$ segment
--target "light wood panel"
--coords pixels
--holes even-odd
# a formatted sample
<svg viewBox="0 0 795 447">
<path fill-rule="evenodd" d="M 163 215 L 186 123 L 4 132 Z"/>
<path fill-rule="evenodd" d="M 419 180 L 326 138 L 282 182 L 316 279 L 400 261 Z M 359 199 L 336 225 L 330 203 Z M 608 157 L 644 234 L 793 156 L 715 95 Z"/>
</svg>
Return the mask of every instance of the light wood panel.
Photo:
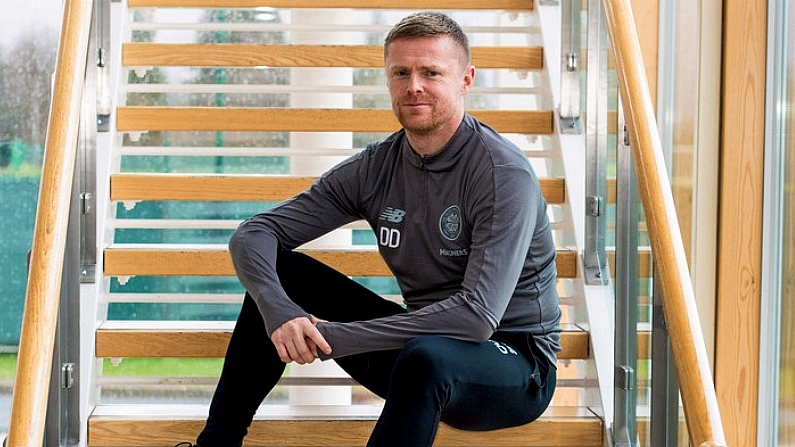
<svg viewBox="0 0 795 447">
<path fill-rule="evenodd" d="M 122 132 L 137 131 L 241 131 L 261 132 L 278 131 L 318 132 L 393 132 L 401 128 L 391 109 L 310 109 L 219 107 L 161 107 L 131 106 L 117 108 L 117 130 Z M 472 110 L 468 112 L 503 133 L 538 134 L 550 134 L 553 130 L 554 115 L 552 111 L 508 111 Z"/>
<path fill-rule="evenodd" d="M 234 276 L 234 269 L 226 247 L 211 248 L 191 247 L 183 248 L 120 248 L 112 247 L 104 250 L 104 276 L 128 277 L 133 276 L 171 276 L 175 275 L 196 276 Z M 341 249 L 337 250 L 304 250 L 305 253 L 350 276 L 388 276 L 392 275 L 379 253 L 373 249 Z M 575 250 L 558 249 L 556 260 L 559 278 L 575 278 L 577 274 L 577 254 Z"/>
<path fill-rule="evenodd" d="M 245 441 L 245 446 L 319 446 L 324 447 L 364 446 L 372 430 L 380 408 L 366 409 L 363 415 L 351 414 L 350 409 L 316 405 L 307 415 L 292 411 L 286 414 L 263 414 L 255 417 Z M 584 407 L 550 407 L 536 422 L 516 427 L 492 431 L 477 432 L 456 430 L 444 424 L 440 425 L 434 446 L 443 447 L 602 447 L 602 422 Z M 191 414 L 167 414 L 154 407 L 151 413 L 129 415 L 119 414 L 95 415 L 89 420 L 88 445 L 95 447 L 141 447 L 172 446 L 178 439 L 193 439 L 202 429 L 206 415 L 196 410 Z"/>
<path fill-rule="evenodd" d="M 147 322 L 136 322 L 135 324 L 121 325 L 108 323 L 96 331 L 95 356 L 102 358 L 163 357 L 224 357 L 231 336 L 233 321 L 226 324 L 194 322 L 187 324 L 175 322 L 166 328 L 154 321 L 151 325 Z M 590 354 L 588 333 L 570 324 L 566 324 L 561 335 L 561 344 L 564 350 L 558 354 L 558 359 L 587 359 Z"/>
<path fill-rule="evenodd" d="M 152 7 L 168 7 L 227 8 L 247 8 L 262 7 L 285 8 L 349 8 L 372 9 L 426 9 L 430 6 L 427 1 L 421 0 L 128 0 L 129 8 Z M 511 10 L 518 11 L 533 10 L 534 0 L 494 0 L 487 2 L 476 0 L 437 0 L 432 5 L 433 9 L 442 10 L 450 9 L 463 10 Z"/>
<path fill-rule="evenodd" d="M 130 42 L 122 45 L 122 66 L 129 67 L 174 66 L 193 67 L 333 67 L 374 68 L 382 69 L 384 65 L 384 51 L 382 45 L 311 45 L 222 44 L 156 43 Z M 543 68 L 543 47 L 506 47 L 471 47 L 472 64 L 481 69 L 506 69 L 537 70 Z"/>
<path fill-rule="evenodd" d="M 715 383 L 729 446 L 757 446 L 758 393 L 760 330 L 760 301 L 769 297 L 761 297 L 762 237 L 765 142 L 765 115 L 767 0 L 750 0 L 741 2 L 724 1 L 722 116 L 720 170 L 718 250 L 717 321 L 715 367 Z"/>
<path fill-rule="evenodd" d="M 280 201 L 294 196 L 309 187 L 317 179 L 313 177 L 234 175 L 163 174 L 116 174 L 111 177 L 111 201 L 171 200 L 242 201 Z M 556 204 L 565 203 L 565 178 L 542 178 L 540 181 L 543 195 L 548 203 Z"/>
</svg>

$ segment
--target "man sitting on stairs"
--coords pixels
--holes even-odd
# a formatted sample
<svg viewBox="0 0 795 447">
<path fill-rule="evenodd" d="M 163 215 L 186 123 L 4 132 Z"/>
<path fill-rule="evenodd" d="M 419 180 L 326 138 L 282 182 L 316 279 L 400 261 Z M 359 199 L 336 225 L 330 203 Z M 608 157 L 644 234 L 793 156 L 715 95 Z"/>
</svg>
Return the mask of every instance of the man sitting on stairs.
<svg viewBox="0 0 795 447">
<path fill-rule="evenodd" d="M 393 109 L 403 129 L 335 166 L 306 191 L 242 223 L 228 244 L 237 274 L 247 293 L 226 354 L 224 365 L 205 426 L 195 442 L 200 447 L 240 447 L 259 405 L 280 379 L 287 363 L 333 359 L 356 381 L 386 400 L 367 446 L 431 447 L 440 421 L 462 430 L 490 430 L 528 423 L 539 417 L 550 403 L 556 384 L 556 355 L 560 348 L 560 312 L 556 290 L 555 248 L 539 182 L 525 155 L 516 146 L 465 112 L 465 98 L 475 78 L 466 37 L 457 23 L 442 13 L 422 12 L 405 17 L 389 31 L 384 44 L 385 72 Z M 377 235 L 380 253 L 398 281 L 406 307 L 385 299 L 342 274 L 293 249 L 340 226 L 365 218 Z"/>
</svg>

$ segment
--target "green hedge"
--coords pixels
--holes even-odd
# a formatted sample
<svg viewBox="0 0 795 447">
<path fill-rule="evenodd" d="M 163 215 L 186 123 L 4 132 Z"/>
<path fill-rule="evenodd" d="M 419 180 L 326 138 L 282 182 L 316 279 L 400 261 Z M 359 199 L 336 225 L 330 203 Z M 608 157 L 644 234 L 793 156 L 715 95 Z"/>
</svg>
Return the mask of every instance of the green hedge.
<svg viewBox="0 0 795 447">
<path fill-rule="evenodd" d="M 4 309 L 0 314 L 0 346 L 17 346 L 19 341 L 19 334 L 27 280 L 27 257 L 31 246 L 39 184 L 39 176 L 29 176 L 7 175 L 0 170 L 0 229 L 2 235 L 0 239 L 0 309 Z"/>
</svg>

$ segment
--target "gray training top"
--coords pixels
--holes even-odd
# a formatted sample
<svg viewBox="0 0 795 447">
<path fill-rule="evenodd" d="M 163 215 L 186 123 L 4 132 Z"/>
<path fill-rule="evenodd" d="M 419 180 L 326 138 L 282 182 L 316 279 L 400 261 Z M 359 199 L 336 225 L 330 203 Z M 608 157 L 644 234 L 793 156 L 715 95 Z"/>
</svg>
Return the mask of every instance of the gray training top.
<svg viewBox="0 0 795 447">
<path fill-rule="evenodd" d="M 396 278 L 409 313 L 366 321 L 346 323 L 321 322 L 316 325 L 333 349 L 332 358 L 369 351 L 401 348 L 409 340 L 420 335 L 441 335 L 469 341 L 485 341 L 496 331 L 531 332 L 541 350 L 554 366 L 560 338 L 560 312 L 556 290 L 555 250 L 540 184 L 524 153 L 489 127 L 466 114 L 460 126 L 442 151 L 431 157 L 421 157 L 411 149 L 403 129 L 382 141 L 371 143 L 367 148 L 331 169 L 306 191 L 242 223 L 230 240 L 230 251 L 240 281 L 254 299 L 263 315 L 268 335 L 289 319 L 309 315 L 287 297 L 278 280 L 275 268 L 278 249 L 293 249 L 351 221 L 365 219 L 377 235 L 380 253 Z"/>
</svg>

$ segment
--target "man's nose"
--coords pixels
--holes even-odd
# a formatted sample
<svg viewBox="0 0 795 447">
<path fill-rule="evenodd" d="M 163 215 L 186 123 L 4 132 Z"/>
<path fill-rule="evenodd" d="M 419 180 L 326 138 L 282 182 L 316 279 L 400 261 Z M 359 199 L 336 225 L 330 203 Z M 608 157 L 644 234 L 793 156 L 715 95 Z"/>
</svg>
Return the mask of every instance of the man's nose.
<svg viewBox="0 0 795 447">
<path fill-rule="evenodd" d="M 413 93 L 422 91 L 424 88 L 421 76 L 417 73 L 413 73 L 409 76 L 408 83 L 408 91 Z"/>
</svg>

